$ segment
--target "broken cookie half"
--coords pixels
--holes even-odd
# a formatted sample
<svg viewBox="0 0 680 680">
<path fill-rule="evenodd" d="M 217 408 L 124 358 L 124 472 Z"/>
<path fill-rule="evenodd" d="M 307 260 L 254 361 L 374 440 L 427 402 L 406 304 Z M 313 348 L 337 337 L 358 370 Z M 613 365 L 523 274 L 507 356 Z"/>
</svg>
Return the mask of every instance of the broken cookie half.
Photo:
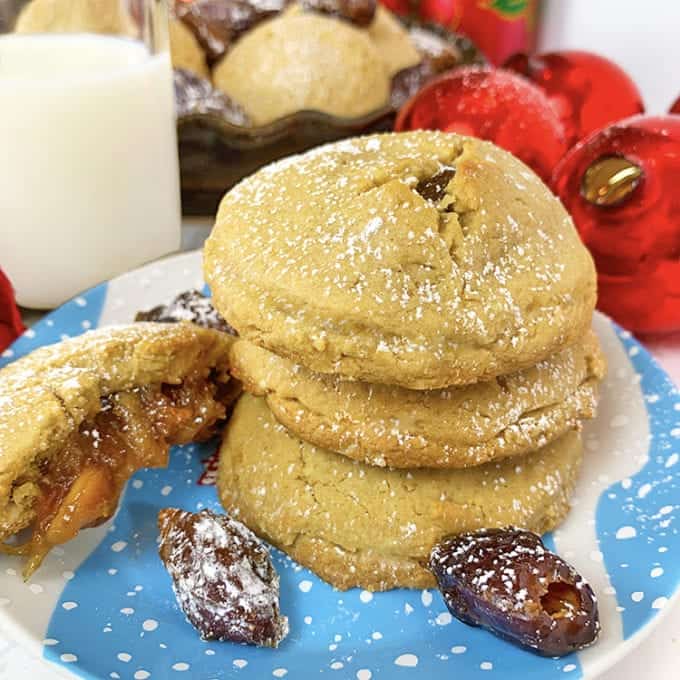
<svg viewBox="0 0 680 680">
<path fill-rule="evenodd" d="M 0 550 L 27 556 L 24 577 L 30 577 L 53 547 L 74 538 L 81 529 L 101 524 L 114 514 L 123 488 L 130 476 L 140 468 L 166 466 L 170 446 L 208 439 L 226 415 L 240 388 L 228 375 L 227 363 L 230 335 L 188 324 L 137 323 L 133 325 L 104 328 L 36 351 L 0 370 Z M 9 544 L 5 541 L 24 528 L 30 530 L 27 541 Z"/>
</svg>

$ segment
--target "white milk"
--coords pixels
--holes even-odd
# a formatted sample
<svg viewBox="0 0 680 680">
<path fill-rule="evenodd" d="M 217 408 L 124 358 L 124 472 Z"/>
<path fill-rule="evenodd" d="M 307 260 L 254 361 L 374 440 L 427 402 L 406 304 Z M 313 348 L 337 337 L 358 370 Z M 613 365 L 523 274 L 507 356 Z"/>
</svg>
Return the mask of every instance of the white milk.
<svg viewBox="0 0 680 680">
<path fill-rule="evenodd" d="M 143 44 L 121 38 L 73 34 L 0 36 L 0 265 L 12 280 L 20 305 L 38 308 L 53 308 L 86 288 L 140 264 L 180 248 L 179 179 L 171 67 L 168 54 L 151 56 Z"/>
</svg>

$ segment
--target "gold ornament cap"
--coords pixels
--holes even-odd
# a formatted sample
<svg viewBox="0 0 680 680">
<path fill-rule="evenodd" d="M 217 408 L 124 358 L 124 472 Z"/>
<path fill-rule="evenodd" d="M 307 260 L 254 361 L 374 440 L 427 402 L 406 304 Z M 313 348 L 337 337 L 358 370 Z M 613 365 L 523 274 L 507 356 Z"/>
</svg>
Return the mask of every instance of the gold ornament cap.
<svg viewBox="0 0 680 680">
<path fill-rule="evenodd" d="M 629 197 L 638 185 L 643 175 L 642 169 L 636 164 L 622 156 L 608 156 L 596 160 L 588 167 L 583 176 L 581 186 L 581 193 L 584 199 L 594 205 L 602 207 L 610 207 L 618 205 Z"/>
</svg>

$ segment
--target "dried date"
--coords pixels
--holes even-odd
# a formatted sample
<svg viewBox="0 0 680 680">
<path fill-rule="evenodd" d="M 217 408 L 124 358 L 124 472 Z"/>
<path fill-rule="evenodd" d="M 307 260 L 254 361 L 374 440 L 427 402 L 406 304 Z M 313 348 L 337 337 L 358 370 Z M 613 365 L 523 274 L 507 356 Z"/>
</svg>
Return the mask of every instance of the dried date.
<svg viewBox="0 0 680 680">
<path fill-rule="evenodd" d="M 205 51 L 209 63 L 213 64 L 219 60 L 239 37 L 262 21 L 280 13 L 290 0 L 194 0 L 190 2 L 175 0 L 175 15 L 190 28 Z"/>
<path fill-rule="evenodd" d="M 377 4 L 376 0 L 300 0 L 300 4 L 302 8 L 308 11 L 313 11 L 342 19 L 360 27 L 366 27 L 372 23 L 377 9 Z"/>
<path fill-rule="evenodd" d="M 430 565 L 450 612 L 464 623 L 485 628 L 501 637 L 544 656 L 562 656 L 594 643 L 600 630 L 597 602 L 590 586 L 571 566 L 544 546 L 539 536 L 530 532 L 512 528 L 483 530 L 446 539 L 431 551 Z"/>
<path fill-rule="evenodd" d="M 192 513 L 172 508 L 160 510 L 158 518 L 160 533 L 159 554 L 173 581 L 173 588 L 180 606 L 189 621 L 206 640 L 226 640 L 276 648 L 288 633 L 288 621 L 279 610 L 279 577 L 274 568 L 267 548 L 247 527 L 225 515 L 218 515 L 208 510 Z"/>
<path fill-rule="evenodd" d="M 166 305 L 160 305 L 148 311 L 138 312 L 134 321 L 172 323 L 184 321 L 193 323 L 202 327 L 221 331 L 233 335 L 237 335 L 236 331 L 226 322 L 213 306 L 210 298 L 195 289 L 179 294 L 173 301 Z"/>
</svg>

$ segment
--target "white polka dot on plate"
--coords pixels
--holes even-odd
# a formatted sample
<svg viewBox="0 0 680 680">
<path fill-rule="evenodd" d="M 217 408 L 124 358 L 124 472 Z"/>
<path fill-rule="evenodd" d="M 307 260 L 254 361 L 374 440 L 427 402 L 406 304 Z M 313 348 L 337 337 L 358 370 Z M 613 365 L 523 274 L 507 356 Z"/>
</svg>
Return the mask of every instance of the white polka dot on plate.
<svg viewBox="0 0 680 680">
<path fill-rule="evenodd" d="M 667 597 L 662 596 L 655 599 L 652 604 L 652 609 L 659 610 L 664 608 L 668 601 Z"/>
<path fill-rule="evenodd" d="M 454 654 L 462 654 L 466 652 L 467 651 L 467 647 L 462 645 L 458 645 L 453 647 L 452 647 L 450 651 Z"/>
<path fill-rule="evenodd" d="M 182 662 L 178 662 L 174 664 L 173 664 L 172 668 L 174 671 L 183 672 L 189 670 L 190 666 L 188 663 Z"/>
<path fill-rule="evenodd" d="M 563 668 L 563 672 L 568 673 L 573 671 L 576 669 L 576 665 L 574 664 L 566 664 Z"/>
<path fill-rule="evenodd" d="M 359 597 L 362 603 L 368 603 L 372 601 L 373 599 L 373 593 L 370 593 L 372 592 L 366 590 L 362 590 Z"/>
<path fill-rule="evenodd" d="M 356 674 L 356 676 L 357 680 L 371 680 L 372 676 L 372 672 L 370 670 L 366 669 L 359 669 Z"/>
<path fill-rule="evenodd" d="M 117 659 L 122 662 L 127 663 L 132 659 L 132 657 L 129 653 L 123 652 L 121 652 L 117 654 Z"/>
<path fill-rule="evenodd" d="M 143 622 L 142 627 L 144 631 L 149 632 L 155 631 L 158 627 L 158 621 L 152 619 L 148 619 Z"/>
<path fill-rule="evenodd" d="M 248 665 L 246 660 L 242 659 L 236 659 L 232 662 L 235 667 L 240 669 L 244 668 Z"/>
<path fill-rule="evenodd" d="M 77 603 L 72 601 L 69 601 L 62 603 L 62 608 L 67 611 L 69 611 L 78 607 Z"/>
<path fill-rule="evenodd" d="M 272 675 L 277 678 L 281 678 L 287 675 L 288 671 L 284 668 L 277 668 L 272 671 Z"/>
<path fill-rule="evenodd" d="M 304 593 L 305 593 L 309 592 L 312 588 L 313 584 L 310 580 L 304 580 L 299 583 L 299 589 Z"/>
<path fill-rule="evenodd" d="M 438 614 L 435 620 L 435 623 L 440 626 L 450 625 L 453 617 L 449 612 L 443 612 Z"/>
<path fill-rule="evenodd" d="M 114 552 L 120 552 L 126 548 L 127 544 L 127 542 L 123 541 L 117 541 L 111 546 L 111 550 Z"/>
<path fill-rule="evenodd" d="M 421 601 L 423 605 L 423 606 L 428 607 L 432 604 L 433 598 L 432 593 L 428 590 L 423 590 L 421 594 Z"/>
<path fill-rule="evenodd" d="M 60 656 L 61 661 L 65 663 L 71 663 L 75 662 L 79 659 L 76 655 L 69 653 L 65 653 Z"/>
<path fill-rule="evenodd" d="M 640 486 L 637 494 L 638 498 L 643 499 L 645 498 L 652 489 L 652 485 L 648 483 L 646 483 Z"/>
<path fill-rule="evenodd" d="M 312 624 L 313 619 L 312 618 L 311 616 L 305 616 L 303 620 L 304 620 L 304 623 L 308 625 Z"/>
<path fill-rule="evenodd" d="M 147 680 L 151 675 L 149 672 L 143 669 L 140 669 L 135 672 L 134 676 L 134 680 Z"/>
<path fill-rule="evenodd" d="M 636 528 L 626 525 L 628 526 L 623 526 L 618 529 L 616 533 L 616 539 L 621 540 L 625 540 L 630 539 L 636 537 L 637 533 Z"/>
<path fill-rule="evenodd" d="M 657 578 L 663 575 L 664 573 L 664 569 L 660 567 L 654 567 L 650 572 L 650 577 L 653 578 Z"/>
<path fill-rule="evenodd" d="M 644 598 L 644 593 L 641 591 L 636 591 L 631 594 L 631 600 L 636 603 L 642 601 Z"/>
<path fill-rule="evenodd" d="M 483 661 L 480 665 L 480 669 L 486 671 L 491 670 L 493 669 L 493 665 L 491 662 L 487 661 Z"/>
<path fill-rule="evenodd" d="M 343 668 L 344 666 L 345 665 L 341 662 L 337 661 L 330 664 L 330 668 L 333 670 L 339 670 Z"/>
<path fill-rule="evenodd" d="M 120 610 L 120 614 L 121 613 L 127 616 L 131 615 L 134 613 L 134 609 L 129 607 L 125 607 Z"/>
<path fill-rule="evenodd" d="M 414 654 L 410 653 L 406 653 L 399 656 L 395 659 L 394 664 L 398 666 L 405 667 L 416 667 L 418 663 L 418 657 Z"/>
</svg>

